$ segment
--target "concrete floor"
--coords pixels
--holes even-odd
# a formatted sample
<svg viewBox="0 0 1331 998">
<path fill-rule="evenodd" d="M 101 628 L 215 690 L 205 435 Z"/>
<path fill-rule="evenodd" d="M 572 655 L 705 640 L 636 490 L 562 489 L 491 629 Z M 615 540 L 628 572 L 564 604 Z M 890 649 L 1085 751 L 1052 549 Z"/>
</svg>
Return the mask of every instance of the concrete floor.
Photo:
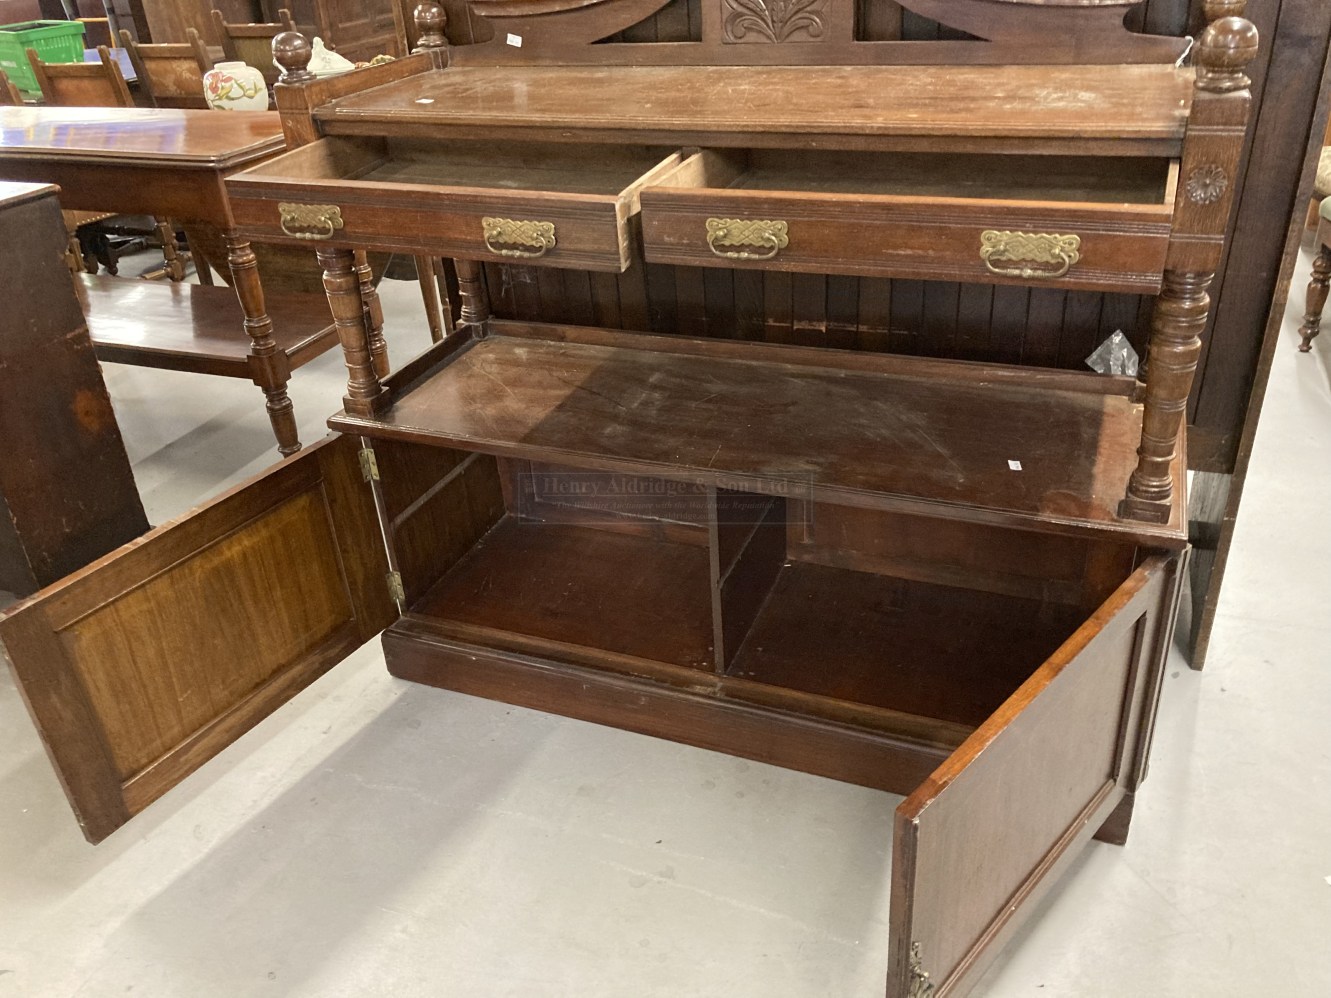
<svg viewBox="0 0 1331 998">
<path fill-rule="evenodd" d="M 0 996 L 226 996 L 449 996 L 453 998 L 870 998 L 881 995 L 886 957 L 891 814 L 898 797 L 391 679 L 373 641 L 99 847 L 84 843 L 7 672 L 0 675 Z M 1094 844 L 976 992 L 989 998 L 1024 996 L 1331 996 L 1331 539 L 1324 512 L 1331 489 L 1331 339 L 1303 357 L 1288 324 L 1281 342 L 1207 671 L 1199 676 L 1177 658 L 1169 669 L 1152 770 L 1127 848 Z M 221 379 L 111 366 L 105 372 L 150 517 L 158 523 L 267 466 L 276 456 L 257 388 Z M 343 367 L 333 352 L 297 373 L 291 386 L 305 442 L 316 440 L 341 394 Z M 427 343 L 413 284 L 388 286 L 389 342 L 398 363 Z"/>
</svg>

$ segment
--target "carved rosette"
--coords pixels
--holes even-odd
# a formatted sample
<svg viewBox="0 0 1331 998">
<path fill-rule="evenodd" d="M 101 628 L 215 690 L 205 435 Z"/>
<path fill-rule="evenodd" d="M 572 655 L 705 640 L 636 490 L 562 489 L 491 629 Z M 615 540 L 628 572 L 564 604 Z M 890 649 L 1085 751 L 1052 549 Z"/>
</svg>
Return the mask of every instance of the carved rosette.
<svg viewBox="0 0 1331 998">
<path fill-rule="evenodd" d="M 1209 205 L 1218 202 L 1225 194 L 1229 186 L 1228 176 L 1223 169 L 1215 165 L 1206 165 L 1194 169 L 1189 176 L 1186 184 L 1189 200 L 1200 205 Z"/>
<path fill-rule="evenodd" d="M 818 41 L 827 31 L 827 0 L 723 0 L 723 40 L 725 44 L 748 43 L 776 43 Z"/>
</svg>

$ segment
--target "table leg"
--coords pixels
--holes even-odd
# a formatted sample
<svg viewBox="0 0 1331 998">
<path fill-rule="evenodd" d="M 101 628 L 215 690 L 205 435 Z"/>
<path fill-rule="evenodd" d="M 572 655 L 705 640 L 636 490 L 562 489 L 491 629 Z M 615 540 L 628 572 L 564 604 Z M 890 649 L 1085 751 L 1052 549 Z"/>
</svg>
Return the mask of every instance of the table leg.
<svg viewBox="0 0 1331 998">
<path fill-rule="evenodd" d="M 1322 316 L 1331 286 L 1331 247 L 1319 242 L 1318 252 L 1313 264 L 1312 274 L 1307 293 L 1307 301 L 1304 322 L 1300 330 L 1302 341 L 1299 348 L 1300 352 L 1310 352 L 1313 339 L 1319 334 Z"/>
<path fill-rule="evenodd" d="M 441 317 L 441 305 L 433 258 L 426 256 L 416 256 L 415 263 L 432 342 L 440 342 L 444 337 L 444 330 Z"/>
<path fill-rule="evenodd" d="M 227 233 L 228 263 L 234 286 L 245 316 L 245 330 L 251 338 L 250 367 L 253 380 L 263 391 L 267 410 L 282 456 L 290 456 L 301 449 L 292 403 L 286 389 L 290 374 L 289 359 L 272 338 L 272 324 L 267 312 L 255 255 L 248 241 Z"/>
<path fill-rule="evenodd" d="M 156 218 L 156 227 L 158 235 L 162 242 L 165 267 L 165 273 L 168 279 L 174 282 L 182 282 L 185 277 L 185 266 L 177 247 L 174 224 L 168 219 Z"/>
<path fill-rule="evenodd" d="M 390 372 L 391 368 L 388 356 L 387 345 L 383 332 L 384 321 L 382 306 L 373 282 L 373 275 L 365 250 L 358 250 L 354 252 L 355 268 L 358 279 L 360 297 L 363 304 L 368 346 L 376 375 L 381 378 L 386 377 Z"/>
</svg>

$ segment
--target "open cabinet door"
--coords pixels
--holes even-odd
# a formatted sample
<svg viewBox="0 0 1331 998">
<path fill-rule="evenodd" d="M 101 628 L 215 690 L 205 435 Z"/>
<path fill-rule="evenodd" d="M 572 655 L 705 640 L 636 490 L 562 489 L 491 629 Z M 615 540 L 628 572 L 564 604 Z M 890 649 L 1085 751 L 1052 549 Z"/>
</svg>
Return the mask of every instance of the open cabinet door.
<svg viewBox="0 0 1331 998">
<path fill-rule="evenodd" d="M 1042 667 L 896 810 L 888 994 L 892 998 L 956 998 L 968 991 L 1004 943 L 1123 798 L 1142 744 L 1152 668 L 1163 654 L 1178 559 L 1155 556 L 1144 563 Z"/>
<path fill-rule="evenodd" d="M 86 836 L 93 843 L 107 836 L 384 627 L 396 615 L 385 584 L 386 567 L 370 493 L 361 478 L 354 439 L 331 438 L 177 520 L 164 525 L 13 608 L 0 622 L 0 636 L 16 678 Z"/>
</svg>

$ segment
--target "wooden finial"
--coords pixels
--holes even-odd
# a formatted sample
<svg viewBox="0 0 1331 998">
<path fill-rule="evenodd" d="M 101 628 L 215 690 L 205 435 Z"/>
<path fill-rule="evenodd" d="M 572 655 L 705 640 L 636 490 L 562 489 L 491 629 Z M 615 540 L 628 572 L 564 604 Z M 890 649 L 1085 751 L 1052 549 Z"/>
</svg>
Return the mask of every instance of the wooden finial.
<svg viewBox="0 0 1331 998">
<path fill-rule="evenodd" d="M 420 38 L 414 52 L 445 48 L 449 45 L 444 32 L 447 20 L 446 12 L 441 5 L 431 0 L 426 0 L 414 7 L 413 18 L 420 33 Z"/>
<path fill-rule="evenodd" d="M 1208 23 L 1227 17 L 1242 17 L 1246 16 L 1247 0 L 1205 0 L 1203 7 L 1206 19 Z"/>
<path fill-rule="evenodd" d="M 283 70 L 277 82 L 284 85 L 301 84 L 315 80 L 316 76 L 308 68 L 313 52 L 312 44 L 305 36 L 295 31 L 285 31 L 274 36 L 271 45 L 274 61 Z"/>
<path fill-rule="evenodd" d="M 1227 93 L 1250 87 L 1251 81 L 1243 71 L 1257 56 L 1259 48 L 1259 33 L 1254 24 L 1240 17 L 1226 16 L 1211 23 L 1202 34 L 1196 50 L 1197 72 L 1197 86 L 1202 90 L 1215 93 Z M 1222 4 L 1222 0 L 1212 0 L 1208 7 Z"/>
</svg>

